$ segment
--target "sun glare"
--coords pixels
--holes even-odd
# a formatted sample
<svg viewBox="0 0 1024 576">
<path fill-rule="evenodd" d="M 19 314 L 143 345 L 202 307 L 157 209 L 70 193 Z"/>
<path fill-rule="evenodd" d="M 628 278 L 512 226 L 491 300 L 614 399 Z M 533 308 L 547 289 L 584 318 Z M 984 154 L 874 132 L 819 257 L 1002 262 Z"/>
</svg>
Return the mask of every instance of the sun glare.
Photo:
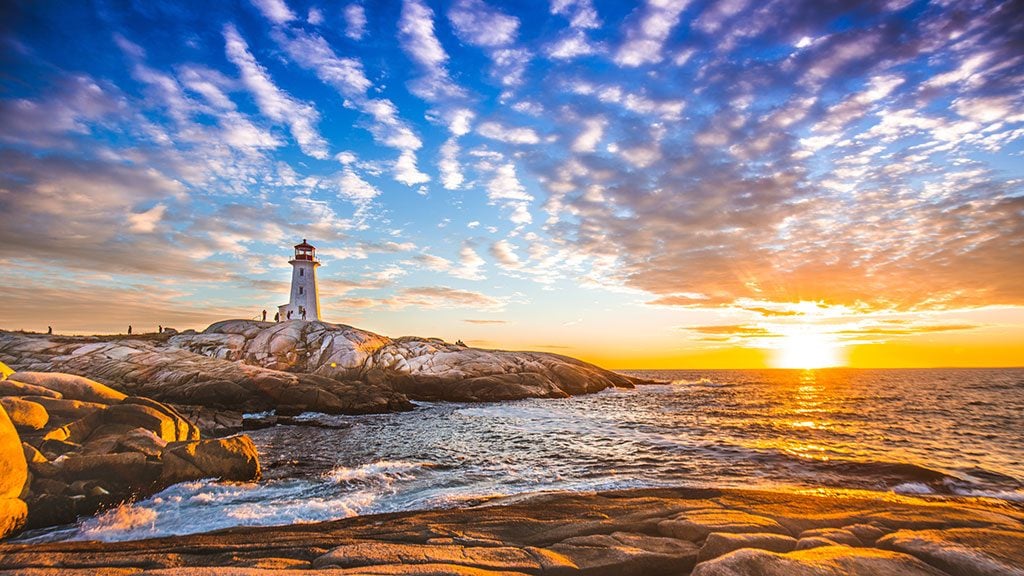
<svg viewBox="0 0 1024 576">
<path fill-rule="evenodd" d="M 785 335 L 776 356 L 775 365 L 779 368 L 812 369 L 829 367 L 841 365 L 842 361 L 839 345 L 832 340 L 828 336 L 812 332 L 800 332 Z"/>
</svg>

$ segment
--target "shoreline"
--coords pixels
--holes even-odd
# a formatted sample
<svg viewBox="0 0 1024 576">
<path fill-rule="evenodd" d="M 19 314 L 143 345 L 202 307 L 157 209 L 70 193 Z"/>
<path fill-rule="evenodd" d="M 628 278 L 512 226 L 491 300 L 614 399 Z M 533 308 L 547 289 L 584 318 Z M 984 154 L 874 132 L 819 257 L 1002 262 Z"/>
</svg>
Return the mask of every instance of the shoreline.
<svg viewBox="0 0 1024 576">
<path fill-rule="evenodd" d="M 878 573 L 925 574 L 1024 574 L 1024 507 L 1006 501 L 940 497 L 923 498 L 890 494 L 834 491 L 821 495 L 758 490 L 695 488 L 648 488 L 585 493 L 559 492 L 503 497 L 475 507 L 377 514 L 309 524 L 227 529 L 208 533 L 119 542 L 78 541 L 29 544 L 0 543 L 0 569 L 12 575 L 167 574 L 187 568 L 189 573 L 259 574 L 280 570 L 296 574 L 570 574 L 742 574 L 759 567 L 765 574 L 818 573 L 837 567 L 849 574 L 866 567 Z"/>
</svg>

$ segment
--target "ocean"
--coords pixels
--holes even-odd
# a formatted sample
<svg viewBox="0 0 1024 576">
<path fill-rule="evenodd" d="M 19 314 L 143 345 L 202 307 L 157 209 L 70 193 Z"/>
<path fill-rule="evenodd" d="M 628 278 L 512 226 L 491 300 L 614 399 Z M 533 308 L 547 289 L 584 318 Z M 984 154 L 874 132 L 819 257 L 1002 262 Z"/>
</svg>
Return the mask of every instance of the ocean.
<svg viewBox="0 0 1024 576">
<path fill-rule="evenodd" d="M 852 490 L 930 496 L 977 497 L 1024 503 L 1024 369 L 826 370 L 697 370 L 625 372 L 670 383 L 562 399 L 535 399 L 487 404 L 419 403 L 413 412 L 363 416 L 303 415 L 309 426 L 281 426 L 249 432 L 260 449 L 265 478 L 256 484 L 224 484 L 208 481 L 179 484 L 147 499 L 125 505 L 76 524 L 26 535 L 22 540 L 125 540 L 208 531 L 227 527 L 315 522 L 362 514 L 472 505 L 497 497 L 552 490 L 584 491 L 672 485 L 751 488 L 836 493 Z"/>
</svg>

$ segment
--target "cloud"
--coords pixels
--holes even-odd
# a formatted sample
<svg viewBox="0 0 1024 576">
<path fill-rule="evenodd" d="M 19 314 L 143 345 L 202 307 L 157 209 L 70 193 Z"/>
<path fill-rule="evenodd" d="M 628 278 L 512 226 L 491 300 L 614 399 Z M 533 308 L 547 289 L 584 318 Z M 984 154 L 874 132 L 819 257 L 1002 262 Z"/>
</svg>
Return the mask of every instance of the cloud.
<svg viewBox="0 0 1024 576">
<path fill-rule="evenodd" d="M 508 324 L 508 321 L 503 320 L 483 319 L 463 319 L 463 322 L 472 324 L 483 325 L 501 325 Z"/>
<path fill-rule="evenodd" d="M 511 163 L 504 163 L 495 168 L 492 176 L 487 185 L 488 197 L 491 202 L 503 205 L 504 207 L 512 209 L 511 222 L 518 225 L 532 223 L 532 217 L 528 210 L 529 204 L 534 198 L 526 191 L 516 175 L 515 165 Z"/>
<path fill-rule="evenodd" d="M 478 292 L 442 286 L 405 287 L 397 291 L 394 296 L 379 299 L 367 298 L 342 299 L 340 305 L 355 308 L 362 308 L 383 307 L 395 310 L 400 310 L 411 307 L 425 310 L 442 309 L 459 309 L 498 310 L 504 306 L 504 301 Z"/>
<path fill-rule="evenodd" d="M 496 47 L 509 45 L 516 40 L 520 23 L 518 18 L 507 15 L 486 4 L 483 0 L 456 0 L 448 12 L 449 19 L 455 32 L 462 41 L 473 45 L 483 47 Z"/>
<path fill-rule="evenodd" d="M 497 262 L 504 268 L 513 270 L 519 268 L 522 264 L 519 257 L 516 252 L 516 248 L 506 239 L 502 239 L 492 244 L 490 248 L 490 252 Z"/>
<path fill-rule="evenodd" d="M 478 254 L 470 243 L 464 242 L 459 253 L 459 262 L 458 267 L 450 269 L 450 274 L 455 277 L 467 280 L 484 280 L 485 276 L 482 269 L 486 262 Z"/>
<path fill-rule="evenodd" d="M 670 32 L 678 23 L 681 14 L 688 4 L 688 0 L 647 0 L 644 7 L 637 9 L 631 17 L 633 21 L 626 30 L 626 39 L 619 47 L 614 57 L 615 62 L 621 66 L 632 67 L 659 63 L 663 59 L 662 48 Z"/>
<path fill-rule="evenodd" d="M 296 19 L 295 15 L 287 6 L 283 0 L 252 0 L 253 5 L 269 20 L 277 24 L 284 24 Z"/>
<path fill-rule="evenodd" d="M 603 137 L 604 129 L 607 122 L 602 118 L 591 118 L 583 120 L 583 129 L 573 142 L 572 149 L 575 152 L 593 152 Z"/>
<path fill-rule="evenodd" d="M 398 26 L 398 37 L 403 50 L 419 65 L 424 75 L 411 83 L 410 88 L 415 94 L 427 100 L 434 101 L 445 98 L 459 97 L 463 96 L 463 91 L 451 81 L 446 66 L 448 57 L 434 31 L 434 11 L 419 0 L 403 0 Z"/>
<path fill-rule="evenodd" d="M 165 204 L 157 204 L 152 208 L 143 212 L 128 214 L 129 231 L 141 233 L 150 233 L 155 231 L 157 226 L 162 220 L 167 208 Z"/>
<path fill-rule="evenodd" d="M 517 144 L 536 144 L 540 143 L 540 139 L 536 132 L 531 128 L 521 127 L 507 127 L 497 122 L 489 121 L 480 124 L 477 128 L 477 132 L 484 137 L 503 142 Z"/>
<path fill-rule="evenodd" d="M 366 34 L 366 28 L 367 20 L 364 7 L 358 3 L 351 3 L 346 6 L 343 13 L 346 24 L 345 35 L 349 38 L 357 41 L 362 39 Z"/>
<path fill-rule="evenodd" d="M 316 128 L 320 115 L 311 104 L 296 100 L 275 85 L 265 70 L 255 59 L 248 49 L 247 45 L 233 25 L 228 24 L 224 29 L 227 58 L 240 69 L 242 82 L 253 96 L 261 112 L 275 122 L 287 124 L 293 136 L 304 153 L 315 158 L 324 159 L 328 157 L 327 144 Z"/>
</svg>

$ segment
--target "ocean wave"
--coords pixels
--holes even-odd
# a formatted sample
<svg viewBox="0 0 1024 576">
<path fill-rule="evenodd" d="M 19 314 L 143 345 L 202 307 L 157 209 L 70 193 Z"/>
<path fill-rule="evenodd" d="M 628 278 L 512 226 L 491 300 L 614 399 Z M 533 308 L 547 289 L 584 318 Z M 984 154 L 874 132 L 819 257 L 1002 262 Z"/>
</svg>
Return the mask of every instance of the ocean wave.
<svg viewBox="0 0 1024 576">
<path fill-rule="evenodd" d="M 396 480 L 410 479 L 415 476 L 415 472 L 436 467 L 435 465 L 427 462 L 395 461 L 382 460 L 354 467 L 337 466 L 325 473 L 324 477 L 336 483 L 390 483 Z"/>
</svg>

